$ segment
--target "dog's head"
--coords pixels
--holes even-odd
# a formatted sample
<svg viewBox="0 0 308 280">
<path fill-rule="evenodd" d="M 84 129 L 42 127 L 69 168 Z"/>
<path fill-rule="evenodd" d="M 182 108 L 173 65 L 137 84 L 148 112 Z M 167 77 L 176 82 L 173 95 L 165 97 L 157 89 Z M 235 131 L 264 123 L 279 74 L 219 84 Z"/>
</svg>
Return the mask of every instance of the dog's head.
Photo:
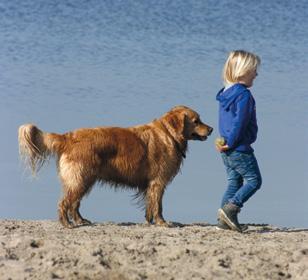
<svg viewBox="0 0 308 280">
<path fill-rule="evenodd" d="M 177 134 L 182 136 L 186 140 L 196 140 L 205 141 L 212 132 L 213 128 L 206 124 L 202 122 L 198 113 L 188 107 L 184 106 L 177 106 L 167 113 L 167 119 L 169 123 L 174 129 L 177 133 Z"/>
</svg>

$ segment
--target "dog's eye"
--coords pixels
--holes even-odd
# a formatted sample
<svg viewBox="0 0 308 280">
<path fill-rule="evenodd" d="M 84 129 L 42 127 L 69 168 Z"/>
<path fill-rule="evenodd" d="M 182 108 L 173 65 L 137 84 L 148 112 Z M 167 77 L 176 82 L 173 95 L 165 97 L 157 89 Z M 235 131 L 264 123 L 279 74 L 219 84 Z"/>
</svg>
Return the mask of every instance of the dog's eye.
<svg viewBox="0 0 308 280">
<path fill-rule="evenodd" d="M 195 119 L 194 121 L 193 119 L 194 124 L 199 124 L 200 123 L 199 119 Z"/>
</svg>

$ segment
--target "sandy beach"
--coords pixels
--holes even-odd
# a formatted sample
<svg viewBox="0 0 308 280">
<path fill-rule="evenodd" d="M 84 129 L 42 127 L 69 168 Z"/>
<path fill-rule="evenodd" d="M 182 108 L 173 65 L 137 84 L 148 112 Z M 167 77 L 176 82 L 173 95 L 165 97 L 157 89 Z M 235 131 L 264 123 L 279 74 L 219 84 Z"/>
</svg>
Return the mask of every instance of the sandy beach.
<svg viewBox="0 0 308 280">
<path fill-rule="evenodd" d="M 308 279 L 308 229 L 300 229 L 282 228 L 266 225 L 249 225 L 248 230 L 244 233 L 217 230 L 215 226 L 204 223 L 186 224 L 173 223 L 173 227 L 167 228 L 131 223 L 97 223 L 90 226 L 85 226 L 72 229 L 64 229 L 57 221 L 32 221 L 0 220 L 0 279 L 120 279 L 260 279 Z"/>
</svg>

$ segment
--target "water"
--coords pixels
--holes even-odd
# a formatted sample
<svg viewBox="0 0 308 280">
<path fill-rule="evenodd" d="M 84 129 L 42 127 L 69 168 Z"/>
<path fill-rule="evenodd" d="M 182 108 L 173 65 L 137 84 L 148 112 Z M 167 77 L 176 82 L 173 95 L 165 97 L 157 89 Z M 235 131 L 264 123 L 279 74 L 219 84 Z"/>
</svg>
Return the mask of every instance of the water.
<svg viewBox="0 0 308 280">
<path fill-rule="evenodd" d="M 190 223 L 199 221 L 216 222 L 216 212 L 226 184 L 226 175 L 219 155 L 214 148 L 214 138 L 218 136 L 216 92 L 221 88 L 221 70 L 227 54 L 232 49 L 246 49 L 257 53 L 262 58 L 262 66 L 252 91 L 256 99 L 258 119 L 260 130 L 258 139 L 254 146 L 264 180 L 262 188 L 246 205 L 240 216 L 242 222 L 268 223 L 283 226 L 308 227 L 308 181 L 307 116 L 308 20 L 305 13 L 308 8 L 307 1 L 123 1 L 45 1 L 41 0 L 9 1 L 0 0 L 0 7 L 0 155 L 1 194 L 0 199 L 0 218 L 33 219 L 57 219 L 56 207 L 61 188 L 57 178 L 54 160 L 42 170 L 37 180 L 31 180 L 20 164 L 18 156 L 17 129 L 23 123 L 33 122 L 45 131 L 62 133 L 76 128 L 106 125 L 129 126 L 148 122 L 158 117 L 177 104 L 186 104 L 199 112 L 203 120 L 214 127 L 215 131 L 207 142 L 192 142 L 182 170 L 168 188 L 164 198 L 164 215 L 167 220 Z M 143 213 L 132 201 L 132 192 L 96 187 L 83 202 L 81 210 L 84 216 L 94 221 L 143 222 Z"/>
</svg>

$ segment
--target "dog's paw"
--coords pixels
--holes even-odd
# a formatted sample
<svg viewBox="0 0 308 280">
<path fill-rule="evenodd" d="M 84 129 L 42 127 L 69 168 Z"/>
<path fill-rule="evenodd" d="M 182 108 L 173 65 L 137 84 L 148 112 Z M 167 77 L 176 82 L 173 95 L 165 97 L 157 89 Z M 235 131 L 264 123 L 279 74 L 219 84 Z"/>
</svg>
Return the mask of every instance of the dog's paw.
<svg viewBox="0 0 308 280">
<path fill-rule="evenodd" d="M 70 221 L 68 219 L 64 219 L 60 218 L 59 221 L 61 225 L 65 228 L 70 229 L 74 228 L 74 224 Z"/>
<path fill-rule="evenodd" d="M 76 226 L 72 223 L 70 222 L 66 223 L 62 223 L 63 227 L 67 229 L 72 229 Z"/>
<path fill-rule="evenodd" d="M 155 225 L 163 227 L 171 227 L 171 224 L 165 221 L 159 221 L 155 223 Z"/>
<path fill-rule="evenodd" d="M 152 222 L 146 221 L 142 224 L 142 225 L 146 227 L 152 226 L 154 224 Z"/>
<path fill-rule="evenodd" d="M 93 224 L 92 223 L 92 222 L 86 219 L 81 219 L 76 222 L 75 223 L 76 226 L 85 226 Z"/>
</svg>

